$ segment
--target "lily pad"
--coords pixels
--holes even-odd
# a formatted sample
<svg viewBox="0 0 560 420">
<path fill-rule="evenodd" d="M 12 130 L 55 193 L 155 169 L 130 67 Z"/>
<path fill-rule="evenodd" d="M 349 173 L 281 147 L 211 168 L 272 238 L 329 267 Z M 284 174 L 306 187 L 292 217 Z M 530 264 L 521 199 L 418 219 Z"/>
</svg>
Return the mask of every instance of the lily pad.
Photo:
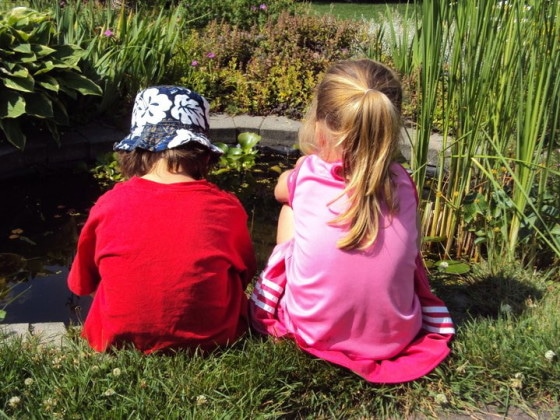
<svg viewBox="0 0 560 420">
<path fill-rule="evenodd" d="M 438 269 L 440 271 L 447 274 L 454 274 L 458 275 L 468 273 L 470 270 L 470 266 L 466 263 L 461 261 L 449 260 L 441 260 L 434 264 Z"/>
</svg>

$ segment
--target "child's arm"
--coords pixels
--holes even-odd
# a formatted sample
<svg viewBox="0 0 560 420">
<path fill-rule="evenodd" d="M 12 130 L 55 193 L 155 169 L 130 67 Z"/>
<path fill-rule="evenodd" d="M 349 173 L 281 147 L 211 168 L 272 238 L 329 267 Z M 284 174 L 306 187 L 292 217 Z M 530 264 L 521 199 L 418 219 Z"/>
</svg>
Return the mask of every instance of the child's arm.
<svg viewBox="0 0 560 420">
<path fill-rule="evenodd" d="M 291 174 L 295 169 L 291 169 L 281 173 L 279 177 L 276 185 L 274 191 L 274 195 L 277 201 L 281 203 L 288 204 L 289 202 L 289 194 L 288 179 Z M 301 163 L 306 156 L 301 156 L 297 161 L 295 165 L 296 169 Z"/>
<path fill-rule="evenodd" d="M 281 173 L 279 177 L 276 185 L 274 191 L 274 195 L 277 201 L 281 203 L 287 204 L 289 202 L 289 198 L 288 179 L 290 175 L 293 171 L 293 169 Z"/>
<path fill-rule="evenodd" d="M 78 242 L 77 251 L 68 276 L 68 286 L 71 291 L 78 295 L 87 295 L 94 294 L 97 289 L 100 279 L 99 273 L 95 261 L 95 250 L 96 244 L 95 225 L 92 221 L 90 212 L 90 217 L 82 229 Z"/>
</svg>

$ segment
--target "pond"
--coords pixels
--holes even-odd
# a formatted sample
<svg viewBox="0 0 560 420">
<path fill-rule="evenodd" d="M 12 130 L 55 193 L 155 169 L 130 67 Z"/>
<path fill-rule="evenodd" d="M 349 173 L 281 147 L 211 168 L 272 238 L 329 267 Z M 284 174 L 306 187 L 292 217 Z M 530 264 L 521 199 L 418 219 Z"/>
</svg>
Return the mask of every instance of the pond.
<svg viewBox="0 0 560 420">
<path fill-rule="evenodd" d="M 22 177 L 0 181 L 0 190 L 2 194 L 0 205 L 0 295 L 0 310 L 7 302 L 5 323 L 65 322 L 66 324 L 80 321 L 89 308 L 90 299 L 77 297 L 70 292 L 66 285 L 66 277 L 71 263 L 80 226 L 85 220 L 87 212 L 101 191 L 87 171 L 67 171 Z"/>
<path fill-rule="evenodd" d="M 79 323 L 85 319 L 91 303 L 91 297 L 79 297 L 70 292 L 66 284 L 68 272 L 74 255 L 79 231 L 86 219 L 89 210 L 103 190 L 88 170 L 82 169 L 68 169 L 4 180 L 0 180 L 1 199 L 0 206 L 0 310 L 4 308 L 7 313 L 3 323 L 63 322 L 67 325 Z M 252 171 L 244 173 L 230 172 L 212 180 L 224 188 L 236 193 L 249 213 L 249 226 L 257 255 L 259 270 L 263 268 L 267 258 L 274 244 L 276 220 L 280 205 L 273 200 L 272 189 L 277 173 L 293 164 L 296 157 L 268 152 L 259 154 L 256 165 Z"/>
</svg>

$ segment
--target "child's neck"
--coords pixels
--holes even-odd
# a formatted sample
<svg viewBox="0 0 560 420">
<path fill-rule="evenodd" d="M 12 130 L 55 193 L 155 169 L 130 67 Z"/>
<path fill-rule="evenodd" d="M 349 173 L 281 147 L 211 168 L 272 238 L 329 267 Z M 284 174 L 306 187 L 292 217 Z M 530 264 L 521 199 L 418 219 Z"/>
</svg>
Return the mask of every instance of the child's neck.
<svg viewBox="0 0 560 420">
<path fill-rule="evenodd" d="M 159 160 L 149 172 L 141 177 L 141 178 L 149 180 L 155 182 L 165 184 L 169 184 L 183 182 L 190 182 L 197 181 L 185 172 L 170 172 L 167 167 L 167 163 L 163 160 Z"/>
</svg>

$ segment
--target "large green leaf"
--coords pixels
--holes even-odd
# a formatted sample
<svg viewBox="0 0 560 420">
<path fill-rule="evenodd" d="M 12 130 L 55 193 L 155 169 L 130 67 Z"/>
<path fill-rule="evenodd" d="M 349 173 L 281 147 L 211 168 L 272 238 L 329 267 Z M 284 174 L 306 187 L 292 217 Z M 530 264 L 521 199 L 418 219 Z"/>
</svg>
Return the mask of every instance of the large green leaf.
<svg viewBox="0 0 560 420">
<path fill-rule="evenodd" d="M 51 98 L 54 116 L 53 118 L 55 123 L 59 125 L 69 125 L 69 117 L 65 107 L 61 100 L 56 96 Z"/>
<path fill-rule="evenodd" d="M 5 77 L 0 79 L 0 82 L 6 87 L 13 90 L 24 92 L 32 92 L 34 89 L 34 79 L 30 76 L 25 78 L 19 77 Z"/>
<path fill-rule="evenodd" d="M 25 149 L 26 138 L 21 129 L 20 124 L 18 119 L 8 118 L 2 118 L 0 121 L 0 128 L 4 133 L 7 139 L 12 145 L 21 150 Z"/>
<path fill-rule="evenodd" d="M 33 71 L 34 76 L 35 76 L 47 73 L 51 71 L 56 68 L 56 67 L 52 61 L 48 60 L 46 61 L 42 61 L 39 66 L 38 68 Z"/>
<path fill-rule="evenodd" d="M 36 77 L 35 81 L 38 86 L 40 86 L 45 89 L 55 92 L 59 92 L 60 85 L 57 79 L 51 76 L 47 75 L 41 75 L 37 77 Z"/>
<path fill-rule="evenodd" d="M 20 93 L 13 91 L 0 88 L 0 118 L 16 118 L 24 114 L 26 105 L 24 97 Z"/>
<path fill-rule="evenodd" d="M 0 66 L 0 74 L 3 74 L 9 76 L 21 78 L 26 78 L 29 76 L 29 72 L 27 68 L 18 63 L 2 63 L 5 67 Z"/>
<path fill-rule="evenodd" d="M 54 53 L 56 50 L 48 46 L 44 45 L 36 44 L 32 44 L 31 47 L 32 50 L 36 55 L 39 58 L 45 57 L 50 55 Z"/>
<path fill-rule="evenodd" d="M 25 94 L 25 100 L 26 104 L 25 111 L 26 109 L 26 114 L 41 118 L 53 118 L 54 115 L 51 100 L 47 96 L 47 95 L 41 92 L 37 92 L 30 94 Z"/>
<path fill-rule="evenodd" d="M 80 74 L 74 72 L 66 71 L 67 72 L 62 72 L 57 75 L 61 85 L 67 88 L 75 90 L 84 95 L 94 95 L 101 96 L 103 92 L 102 91 L 101 87 L 100 87 L 92 81 L 86 77 Z"/>
<path fill-rule="evenodd" d="M 24 54 L 33 52 L 31 48 L 31 44 L 27 43 L 23 43 L 25 44 L 20 44 L 12 48 L 13 51 L 20 53 L 24 53 Z"/>
<path fill-rule="evenodd" d="M 65 44 L 54 47 L 55 51 L 53 52 L 52 57 L 63 63 L 69 67 L 78 68 L 78 63 L 83 56 L 84 56 L 85 52 L 81 47 L 75 45 L 69 44 Z"/>
</svg>

